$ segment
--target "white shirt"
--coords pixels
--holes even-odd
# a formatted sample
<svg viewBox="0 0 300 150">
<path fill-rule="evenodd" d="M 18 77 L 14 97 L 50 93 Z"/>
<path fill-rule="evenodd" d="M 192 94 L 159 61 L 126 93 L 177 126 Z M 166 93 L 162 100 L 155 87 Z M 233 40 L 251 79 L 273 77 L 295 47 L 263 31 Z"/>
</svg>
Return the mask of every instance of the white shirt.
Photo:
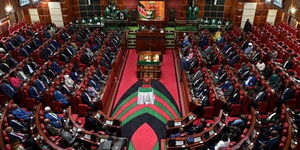
<svg viewBox="0 0 300 150">
<path fill-rule="evenodd" d="M 230 142 L 231 141 L 222 141 L 222 140 L 218 142 L 215 146 L 215 150 L 222 150 L 223 148 L 227 148 L 229 146 Z"/>
<path fill-rule="evenodd" d="M 0 53 L 6 53 L 6 52 L 1 46 L 0 49 Z"/>
<path fill-rule="evenodd" d="M 256 68 L 257 67 L 259 71 L 263 71 L 265 68 L 266 67 L 264 62 L 260 63 L 259 62 L 256 64 Z"/>
<path fill-rule="evenodd" d="M 69 75 L 66 75 L 64 76 L 65 80 L 65 84 L 69 87 L 73 88 L 74 82 L 70 77 Z"/>
</svg>

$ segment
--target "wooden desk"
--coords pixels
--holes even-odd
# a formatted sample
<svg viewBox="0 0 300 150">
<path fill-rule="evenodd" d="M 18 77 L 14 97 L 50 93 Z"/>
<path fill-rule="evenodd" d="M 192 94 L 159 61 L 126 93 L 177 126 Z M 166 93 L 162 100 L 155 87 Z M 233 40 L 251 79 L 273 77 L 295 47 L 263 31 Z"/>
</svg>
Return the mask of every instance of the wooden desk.
<svg viewBox="0 0 300 150">
<path fill-rule="evenodd" d="M 167 131 L 167 135 L 171 133 L 179 132 L 179 129 L 182 127 L 187 127 L 191 125 L 194 121 L 195 120 L 196 120 L 198 116 L 197 115 L 192 113 L 193 112 L 188 112 L 184 117 L 177 119 L 173 120 L 169 120 L 166 126 Z"/>
<path fill-rule="evenodd" d="M 162 61 L 161 52 L 159 51 L 141 51 L 138 58 L 137 71 L 137 78 L 141 79 L 145 78 L 158 79 L 160 78 L 161 70 L 160 72 L 161 64 L 161 59 Z"/>
<path fill-rule="evenodd" d="M 136 46 L 137 52 L 145 51 L 149 51 L 151 48 L 151 51 L 159 51 L 163 53 L 164 55 L 165 51 L 165 32 L 161 33 L 160 30 L 141 30 L 141 31 L 136 33 Z"/>
<path fill-rule="evenodd" d="M 167 138 L 167 149 L 199 149 L 203 146 L 210 143 L 211 142 L 219 136 L 220 136 L 224 129 L 226 125 L 227 114 L 223 113 L 223 110 L 220 110 L 219 116 L 215 119 L 215 123 L 207 129 L 199 133 L 196 133 L 188 136 L 173 138 Z M 190 137 L 190 136 L 194 138 L 194 142 L 192 143 L 188 143 L 188 137 Z M 174 142 L 174 145 L 169 145 L 170 141 Z"/>
</svg>

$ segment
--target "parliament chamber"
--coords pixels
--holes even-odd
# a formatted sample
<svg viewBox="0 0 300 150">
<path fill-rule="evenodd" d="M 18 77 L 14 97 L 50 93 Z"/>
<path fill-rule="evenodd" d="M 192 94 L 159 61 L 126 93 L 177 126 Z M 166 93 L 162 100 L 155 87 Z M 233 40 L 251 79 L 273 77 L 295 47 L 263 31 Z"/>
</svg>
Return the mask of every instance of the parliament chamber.
<svg viewBox="0 0 300 150">
<path fill-rule="evenodd" d="M 300 125 L 300 24 L 300 0 L 294 0 L 79 0 L 1 0 L 0 7 L 0 150 L 166 150 L 300 150 L 300 133 L 298 129 Z"/>
</svg>

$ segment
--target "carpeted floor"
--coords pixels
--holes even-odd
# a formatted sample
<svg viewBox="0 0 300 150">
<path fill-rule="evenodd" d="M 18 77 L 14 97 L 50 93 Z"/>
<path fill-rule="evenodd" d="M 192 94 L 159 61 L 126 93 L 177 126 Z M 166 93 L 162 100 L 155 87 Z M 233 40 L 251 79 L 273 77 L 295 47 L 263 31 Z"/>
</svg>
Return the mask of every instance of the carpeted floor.
<svg viewBox="0 0 300 150">
<path fill-rule="evenodd" d="M 181 116 L 181 104 L 179 100 L 177 83 L 175 72 L 173 54 L 171 50 L 167 50 L 163 58 L 163 62 L 161 67 L 162 73 L 160 81 L 155 80 L 151 82 L 151 87 L 154 89 L 155 101 L 154 105 L 137 105 L 137 94 L 138 88 L 142 86 L 142 82 L 136 78 L 136 71 L 137 55 L 135 50 L 130 50 L 122 76 L 121 82 L 119 86 L 117 96 L 113 103 L 113 106 L 110 112 L 110 116 L 121 120 L 122 124 L 122 135 L 129 139 L 128 149 L 145 150 L 160 149 L 161 145 L 160 141 L 165 138 L 166 129 L 165 127 L 168 120 L 180 118 Z"/>
<path fill-rule="evenodd" d="M 171 50 L 166 50 L 165 54 L 163 56 L 163 61 L 161 65 L 161 76 L 160 81 L 166 88 L 171 94 L 174 98 L 176 102 L 177 106 L 179 106 L 180 109 L 181 107 L 181 105 L 178 94 L 178 84 L 177 79 L 175 73 L 175 67 L 174 62 L 173 51 Z"/>
</svg>

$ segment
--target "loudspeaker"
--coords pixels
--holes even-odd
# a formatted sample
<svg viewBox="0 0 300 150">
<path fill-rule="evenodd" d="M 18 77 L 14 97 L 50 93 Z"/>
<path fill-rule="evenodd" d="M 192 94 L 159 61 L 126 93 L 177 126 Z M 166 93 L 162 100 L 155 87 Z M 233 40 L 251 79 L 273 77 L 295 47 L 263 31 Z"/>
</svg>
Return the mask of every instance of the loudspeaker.
<svg viewBox="0 0 300 150">
<path fill-rule="evenodd" d="M 110 150 L 112 145 L 112 141 L 105 141 L 101 143 L 100 142 L 99 148 L 98 146 L 97 150 Z"/>
</svg>

